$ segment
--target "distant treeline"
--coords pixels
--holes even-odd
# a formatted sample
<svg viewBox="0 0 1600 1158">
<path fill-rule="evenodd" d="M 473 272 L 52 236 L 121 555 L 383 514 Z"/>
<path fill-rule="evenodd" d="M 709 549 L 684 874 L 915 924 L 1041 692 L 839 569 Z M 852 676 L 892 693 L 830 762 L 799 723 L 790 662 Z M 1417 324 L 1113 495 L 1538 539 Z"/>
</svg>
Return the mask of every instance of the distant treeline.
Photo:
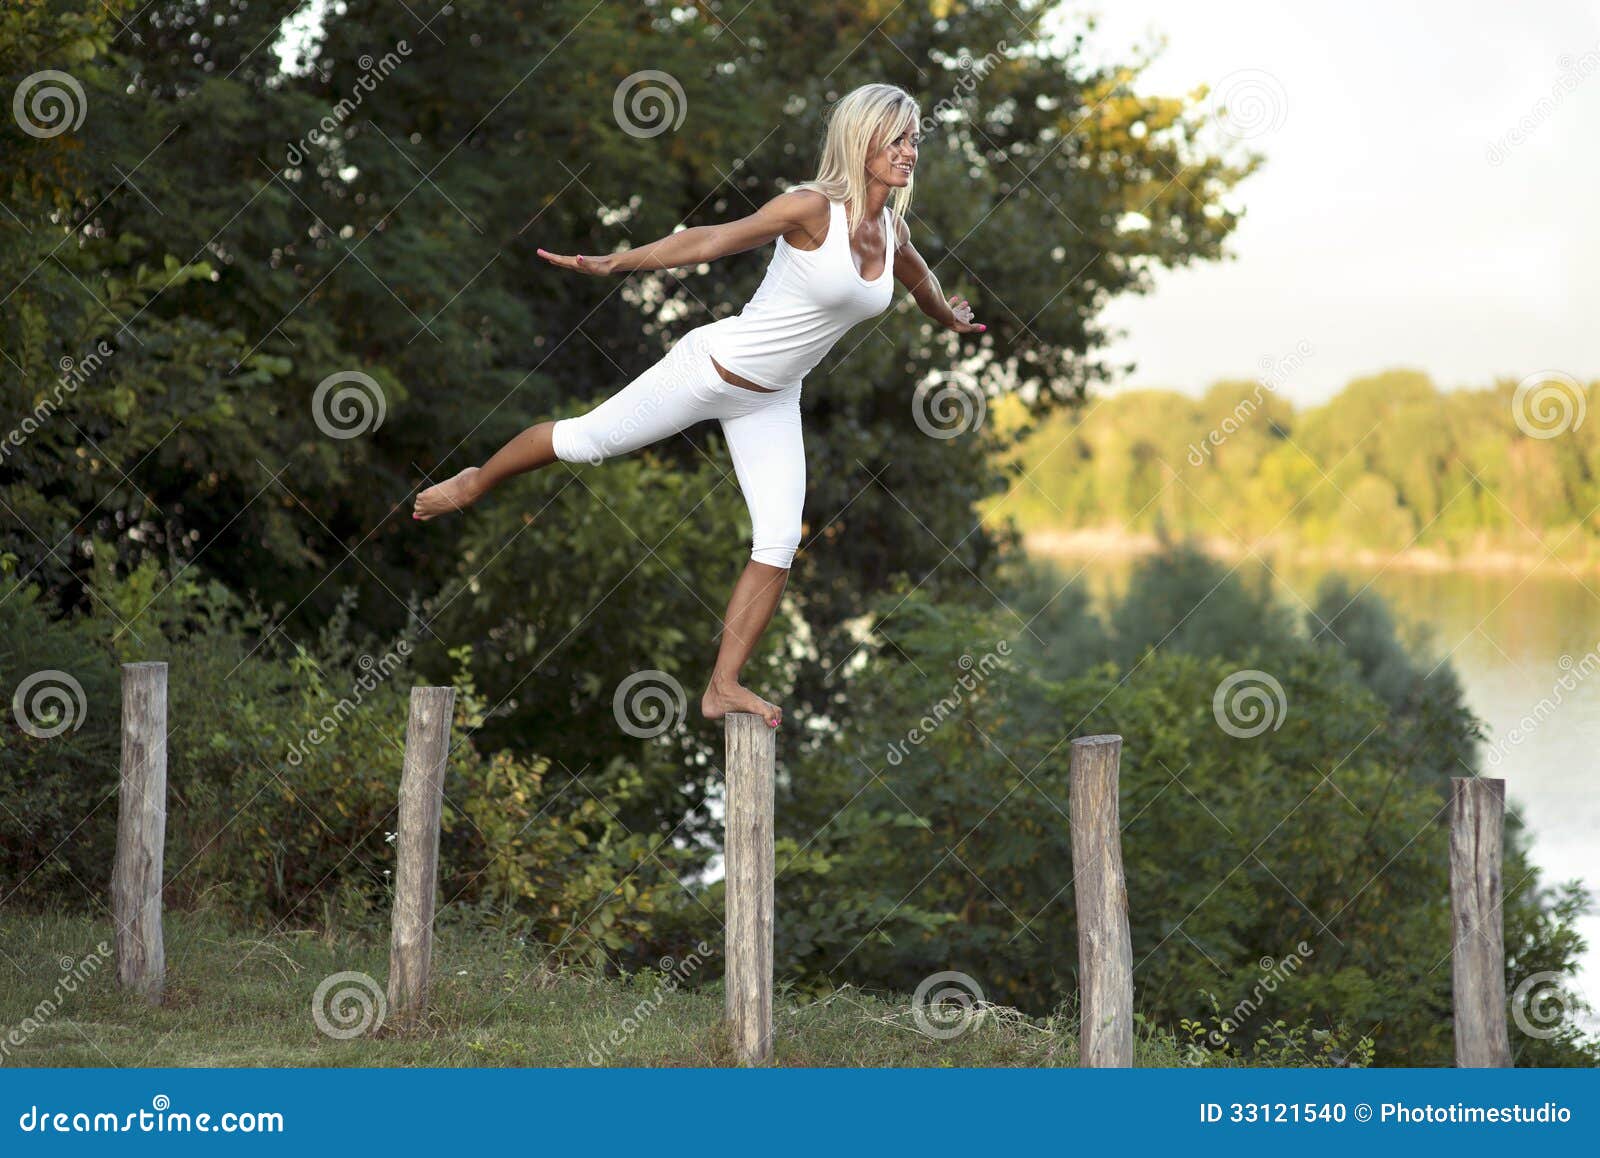
<svg viewBox="0 0 1600 1158">
<path fill-rule="evenodd" d="M 997 507 L 1030 531 L 1114 529 L 1138 533 L 1173 531 L 1244 545 L 1268 541 L 1313 549 L 1394 551 L 1423 548 L 1469 564 L 1488 553 L 1568 560 L 1600 558 L 1600 429 L 1586 418 L 1598 386 L 1549 372 L 1525 383 L 1502 382 L 1489 389 L 1441 391 L 1421 372 L 1395 371 L 1354 381 L 1327 404 L 1298 411 L 1267 384 L 1223 381 L 1198 398 L 1159 390 L 1128 391 L 1053 415 L 1021 443 L 1022 475 Z"/>
</svg>

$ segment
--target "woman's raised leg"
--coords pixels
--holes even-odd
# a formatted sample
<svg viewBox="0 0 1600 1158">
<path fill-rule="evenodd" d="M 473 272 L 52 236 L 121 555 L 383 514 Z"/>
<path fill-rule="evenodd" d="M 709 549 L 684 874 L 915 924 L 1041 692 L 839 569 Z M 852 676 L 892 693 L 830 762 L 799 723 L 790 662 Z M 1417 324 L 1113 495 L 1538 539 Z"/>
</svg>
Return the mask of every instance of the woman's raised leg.
<svg viewBox="0 0 1600 1158">
<path fill-rule="evenodd" d="M 451 478 L 418 493 L 414 506 L 414 518 L 425 520 L 470 506 L 509 477 L 544 467 L 557 460 L 596 463 L 662 439 L 702 419 L 716 417 L 716 393 L 703 381 L 705 370 L 695 364 L 685 336 L 670 352 L 610 398 L 579 417 L 534 424 L 509 441 L 480 467 L 468 467 Z"/>
<path fill-rule="evenodd" d="M 423 520 L 470 506 L 506 478 L 543 467 L 557 460 L 552 443 L 553 421 L 546 421 L 527 428 L 507 443 L 481 467 L 468 467 L 451 478 L 419 492 L 414 504 L 414 517 Z"/>
</svg>

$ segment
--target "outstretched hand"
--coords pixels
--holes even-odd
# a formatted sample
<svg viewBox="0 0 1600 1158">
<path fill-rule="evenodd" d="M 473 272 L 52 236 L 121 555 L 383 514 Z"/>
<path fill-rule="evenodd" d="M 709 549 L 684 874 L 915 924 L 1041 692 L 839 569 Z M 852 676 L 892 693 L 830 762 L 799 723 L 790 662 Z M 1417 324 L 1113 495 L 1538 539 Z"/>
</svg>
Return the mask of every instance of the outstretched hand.
<svg viewBox="0 0 1600 1158">
<path fill-rule="evenodd" d="M 951 295 L 948 302 L 954 317 L 954 323 L 946 327 L 958 333 L 984 332 L 987 326 L 972 322 L 973 314 L 972 310 L 966 299 L 957 295 Z"/>
<path fill-rule="evenodd" d="M 613 272 L 614 256 L 569 256 L 556 254 L 538 247 L 536 253 L 549 262 L 562 268 L 582 273 L 599 276 L 609 275 Z"/>
</svg>

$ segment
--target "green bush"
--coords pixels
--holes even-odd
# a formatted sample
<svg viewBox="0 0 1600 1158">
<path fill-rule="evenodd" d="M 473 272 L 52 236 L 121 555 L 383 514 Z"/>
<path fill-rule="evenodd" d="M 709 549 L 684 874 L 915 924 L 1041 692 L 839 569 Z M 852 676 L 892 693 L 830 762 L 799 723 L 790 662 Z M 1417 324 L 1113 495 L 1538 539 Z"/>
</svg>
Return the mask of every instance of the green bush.
<svg viewBox="0 0 1600 1158">
<path fill-rule="evenodd" d="M 84 687 L 87 706 L 81 727 L 52 738 L 35 738 L 10 717 L 0 740 L 0 878 L 16 882 L 19 897 L 40 904 L 104 904 L 115 831 L 119 715 L 117 663 L 156 659 L 168 663 L 168 804 L 165 896 L 169 905 L 194 906 L 203 898 L 275 925 L 386 919 L 410 685 L 435 682 L 412 670 L 408 637 L 386 642 L 354 638 L 348 598 L 313 641 L 301 642 L 215 584 L 165 574 L 149 560 L 120 577 L 104 545 L 97 553 L 92 614 L 55 621 L 45 614 L 37 589 L 9 575 L 0 594 L 0 676 L 10 688 L 31 673 L 59 665 Z M 474 739 L 490 712 L 473 679 L 470 647 L 451 651 L 457 695 L 441 835 L 441 902 L 519 924 L 526 934 L 596 965 L 648 931 L 653 913 L 678 892 L 682 853 L 658 838 L 630 832 L 615 819 L 639 777 L 622 767 L 610 769 L 604 796 L 575 789 L 557 795 L 545 791 L 546 760 L 505 750 L 481 753 Z"/>
<path fill-rule="evenodd" d="M 7 704 L 0 723 L 0 898 L 43 904 L 87 900 L 84 889 L 104 888 L 114 849 L 119 748 L 120 692 L 116 665 L 99 638 L 98 626 L 82 617 L 57 619 L 40 589 L 17 580 L 14 557 L 6 555 L 0 579 L 0 683 Z M 47 739 L 30 734 L 23 726 L 25 720 L 43 732 L 66 729 Z M 32 694 L 22 694 L 23 682 L 39 676 Z"/>
</svg>

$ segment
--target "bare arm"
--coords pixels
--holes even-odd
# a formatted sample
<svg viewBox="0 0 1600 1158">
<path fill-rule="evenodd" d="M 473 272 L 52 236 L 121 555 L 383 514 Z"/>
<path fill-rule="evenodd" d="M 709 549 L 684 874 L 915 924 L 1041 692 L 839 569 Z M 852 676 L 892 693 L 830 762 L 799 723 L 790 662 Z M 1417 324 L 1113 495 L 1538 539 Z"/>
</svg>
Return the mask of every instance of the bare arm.
<svg viewBox="0 0 1600 1158">
<path fill-rule="evenodd" d="M 909 241 L 909 232 L 904 222 L 897 217 L 895 221 L 896 230 L 894 260 L 894 277 L 910 291 L 920 310 L 940 325 L 960 333 L 983 332 L 987 326 L 972 322 L 972 310 L 966 300 L 957 295 L 946 298 L 936 276 Z"/>
<path fill-rule="evenodd" d="M 641 270 L 659 270 L 699 264 L 763 245 L 799 227 L 812 234 L 825 227 L 826 199 L 815 191 L 803 190 L 780 194 L 746 217 L 726 223 L 688 228 L 630 250 L 603 256 L 565 256 L 538 249 L 538 255 L 561 268 L 598 275 Z"/>
</svg>

